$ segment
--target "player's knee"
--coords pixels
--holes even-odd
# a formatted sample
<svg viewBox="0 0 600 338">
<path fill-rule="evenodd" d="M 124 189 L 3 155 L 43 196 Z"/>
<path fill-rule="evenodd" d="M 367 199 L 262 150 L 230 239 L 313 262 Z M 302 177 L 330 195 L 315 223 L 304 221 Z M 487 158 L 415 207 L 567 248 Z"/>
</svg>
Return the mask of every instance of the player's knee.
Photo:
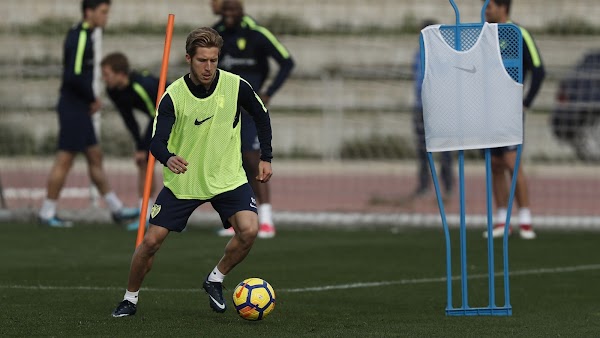
<svg viewBox="0 0 600 338">
<path fill-rule="evenodd" d="M 239 230 L 238 235 L 240 239 L 243 243 L 247 245 L 251 245 L 254 241 L 258 234 L 259 228 L 257 221 L 251 221 L 249 220 L 239 224 Z"/>
<path fill-rule="evenodd" d="M 72 166 L 74 163 L 74 156 L 73 156 L 69 154 L 60 154 L 56 157 L 55 164 L 56 162 L 56 167 L 64 171 L 68 171 Z"/>
<path fill-rule="evenodd" d="M 161 241 L 157 238 L 153 236 L 145 236 L 142 243 L 144 251 L 149 255 L 152 255 L 156 253 L 159 249 L 161 245 L 162 241 Z"/>
</svg>

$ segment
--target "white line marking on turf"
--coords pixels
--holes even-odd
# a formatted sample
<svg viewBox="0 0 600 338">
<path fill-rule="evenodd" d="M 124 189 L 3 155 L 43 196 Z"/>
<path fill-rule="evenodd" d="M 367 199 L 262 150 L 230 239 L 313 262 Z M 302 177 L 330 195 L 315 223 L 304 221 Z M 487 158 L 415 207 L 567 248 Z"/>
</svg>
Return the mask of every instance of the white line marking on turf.
<svg viewBox="0 0 600 338">
<path fill-rule="evenodd" d="M 363 282 L 315 287 L 277 289 L 278 293 L 322 292 L 323 291 L 349 289 L 395 285 L 409 285 L 446 282 L 446 277 L 438 277 L 434 278 L 425 278 L 405 279 L 392 281 L 370 282 Z M 95 286 L 63 286 L 27 285 L 0 285 L 0 289 L 13 289 L 28 290 L 51 291 L 122 291 L 126 287 L 113 287 L 109 286 L 105 287 Z M 510 277 L 551 274 L 559 274 L 584 271 L 600 270 L 600 264 L 593 264 L 591 265 L 581 265 L 577 266 L 520 270 L 510 272 Z M 142 291 L 149 292 L 175 292 L 182 293 L 201 292 L 202 288 L 184 288 L 180 289 L 158 288 L 142 288 Z M 476 274 L 468 276 L 468 279 L 484 279 L 488 278 L 488 273 L 483 274 Z M 459 280 L 461 276 L 453 276 L 451 280 Z M 496 277 L 503 276 L 503 272 L 496 272 Z"/>
<path fill-rule="evenodd" d="M 446 277 L 438 277 L 436 278 L 406 279 L 394 281 L 370 282 L 345 284 L 315 287 L 288 289 L 280 290 L 282 291 L 291 293 L 298 292 L 315 292 L 331 290 L 348 289 L 395 285 L 425 284 L 427 283 L 446 282 Z M 594 265 L 585 265 L 568 267 L 544 268 L 509 272 L 509 277 L 545 274 L 555 274 L 573 272 L 583 271 L 600 270 L 600 264 L 596 264 Z M 473 274 L 468 276 L 468 279 L 487 279 L 489 274 L 485 273 L 486 274 Z M 503 276 L 504 272 L 496 272 L 495 277 Z M 460 280 L 460 276 L 452 276 L 452 280 Z"/>
</svg>

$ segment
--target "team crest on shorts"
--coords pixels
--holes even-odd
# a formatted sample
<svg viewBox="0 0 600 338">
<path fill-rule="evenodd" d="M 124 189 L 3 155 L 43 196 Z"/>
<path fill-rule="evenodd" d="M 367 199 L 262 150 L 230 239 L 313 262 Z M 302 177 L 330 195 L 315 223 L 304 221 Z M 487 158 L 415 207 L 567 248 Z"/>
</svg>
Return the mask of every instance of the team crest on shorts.
<svg viewBox="0 0 600 338">
<path fill-rule="evenodd" d="M 161 205 L 155 204 L 152 206 L 151 213 L 151 217 L 154 218 L 157 216 L 161 209 Z"/>
</svg>

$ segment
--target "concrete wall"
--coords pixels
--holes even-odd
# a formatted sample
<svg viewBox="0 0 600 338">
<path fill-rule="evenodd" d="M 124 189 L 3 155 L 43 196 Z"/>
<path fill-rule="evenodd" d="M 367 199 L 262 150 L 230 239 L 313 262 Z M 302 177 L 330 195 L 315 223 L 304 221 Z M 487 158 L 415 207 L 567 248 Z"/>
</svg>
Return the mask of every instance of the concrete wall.
<svg viewBox="0 0 600 338">
<path fill-rule="evenodd" d="M 347 80 L 341 101 L 344 108 L 403 109 L 411 105 L 414 97 L 410 77 L 410 63 L 417 46 L 416 38 L 408 35 L 400 36 L 370 38 L 366 37 L 322 37 L 316 38 L 292 36 L 285 36 L 280 39 L 288 47 L 297 62 L 292 77 L 272 102 L 273 106 L 297 109 L 318 109 L 331 100 L 322 94 L 327 87 L 327 70 L 338 69 L 341 76 L 353 75 L 358 80 Z M 0 106 L 27 107 L 38 109 L 53 106 L 57 92 L 62 54 L 61 48 L 63 36 L 26 36 L 16 39 L 11 34 L 0 35 L 0 74 L 6 75 L 0 78 L 0 97 L 15 99 L 0 101 Z M 536 109 L 551 109 L 554 104 L 557 81 L 588 49 L 600 49 L 600 38 L 587 36 L 569 37 L 537 36 L 536 40 L 546 66 L 548 76 L 535 103 Z M 149 70 L 155 73 L 159 71 L 164 40 L 164 36 L 107 35 L 104 40 L 104 54 L 119 50 L 126 52 L 135 68 Z M 184 36 L 176 35 L 173 41 L 170 62 L 169 77 L 176 78 L 180 73 L 188 71 L 183 66 Z M 23 64 L 25 60 L 35 60 L 39 65 L 34 67 Z M 25 88 L 37 88 L 24 96 L 18 95 Z M 14 78 L 27 77 L 15 85 Z M 368 81 L 378 76 L 382 79 Z"/>
<path fill-rule="evenodd" d="M 454 13 L 448 1 L 442 0 L 312 0 L 246 0 L 247 12 L 259 19 L 279 14 L 298 18 L 316 28 L 327 26 L 340 22 L 363 26 L 367 25 L 396 26 L 409 14 L 419 19 L 426 18 L 434 18 L 444 23 L 454 23 Z M 115 24 L 145 22 L 164 24 L 169 13 L 176 14 L 176 23 L 207 25 L 216 21 L 209 8 L 209 0 L 115 0 L 110 22 Z M 555 0 L 522 0 L 513 2 L 513 19 L 529 27 L 539 27 L 553 21 L 576 16 L 594 24 L 600 16 L 600 8 L 598 0 L 579 0 L 575 1 Z M 35 22 L 43 18 L 53 17 L 79 19 L 80 15 L 80 0 L 1 0 L 0 11 L 3 17 L 0 25 Z M 456 0 L 463 22 L 480 22 L 481 0 Z"/>
<path fill-rule="evenodd" d="M 275 136 L 280 151 L 291 152 L 296 147 L 328 155 L 334 153 L 344 139 L 379 134 L 397 134 L 411 141 L 412 126 L 409 111 L 414 98 L 409 66 L 418 42 L 414 35 L 372 36 L 366 35 L 350 36 L 280 36 L 281 41 L 288 47 L 296 61 L 296 68 L 291 78 L 273 100 L 271 107 L 274 114 Z M 0 108 L 5 113 L 4 120 L 19 124 L 24 115 L 45 121 L 36 125 L 35 132 L 41 136 L 56 129 L 56 117 L 52 109 L 56 102 L 61 68 L 63 33 L 50 36 L 32 35 L 19 36 L 15 31 L 5 31 L 0 37 Z M 454 13 L 446 0 L 360 0 L 246 0 L 248 11 L 259 19 L 278 13 L 299 18 L 315 27 L 329 26 L 337 22 L 349 21 L 356 25 L 397 25 L 407 14 L 419 17 L 437 17 L 440 21 L 452 23 Z M 146 22 L 164 26 L 168 13 L 176 13 L 176 24 L 211 24 L 215 19 L 209 9 L 208 0 L 114 0 L 110 24 Z M 573 36 L 563 37 L 537 34 L 535 38 L 545 63 L 549 76 L 535 102 L 535 109 L 551 109 L 555 103 L 557 80 L 587 50 L 600 47 L 600 39 L 596 36 Z M 559 18 L 578 16 L 591 21 L 600 14 L 599 0 L 580 0 L 575 3 L 555 0 L 521 0 L 514 3 L 514 19 L 531 27 Z M 75 22 L 80 18 L 79 0 L 0 0 L 1 26 L 36 22 L 43 18 L 56 17 Z M 105 35 L 103 54 L 117 50 L 126 51 L 136 68 L 146 68 L 157 74 L 162 54 L 164 35 Z M 531 141 L 527 156 L 544 157 L 548 152 L 562 158 L 569 154 L 569 149 L 557 144 L 550 134 L 546 115 L 533 115 L 527 122 L 528 137 Z M 183 35 L 175 35 L 173 42 L 169 75 L 173 79 L 187 70 L 183 66 Z M 462 10 L 463 22 L 479 20 L 480 0 L 456 0 Z M 123 125 L 108 106 L 105 124 L 124 134 Z M 331 69 L 337 69 L 346 79 L 339 81 L 329 78 Z M 283 112 L 290 109 L 297 111 L 307 110 L 313 113 L 287 115 Z M 534 13 L 530 16 L 518 15 L 522 13 Z"/>
</svg>

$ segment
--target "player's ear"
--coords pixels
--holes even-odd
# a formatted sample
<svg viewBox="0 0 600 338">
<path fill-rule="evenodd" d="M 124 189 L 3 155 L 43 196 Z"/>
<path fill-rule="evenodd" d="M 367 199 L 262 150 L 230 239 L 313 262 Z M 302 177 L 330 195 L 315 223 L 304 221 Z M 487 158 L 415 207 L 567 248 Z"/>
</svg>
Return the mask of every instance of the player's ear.
<svg viewBox="0 0 600 338">
<path fill-rule="evenodd" d="M 186 53 L 186 62 L 189 64 L 191 64 L 191 57 L 190 55 Z"/>
</svg>

